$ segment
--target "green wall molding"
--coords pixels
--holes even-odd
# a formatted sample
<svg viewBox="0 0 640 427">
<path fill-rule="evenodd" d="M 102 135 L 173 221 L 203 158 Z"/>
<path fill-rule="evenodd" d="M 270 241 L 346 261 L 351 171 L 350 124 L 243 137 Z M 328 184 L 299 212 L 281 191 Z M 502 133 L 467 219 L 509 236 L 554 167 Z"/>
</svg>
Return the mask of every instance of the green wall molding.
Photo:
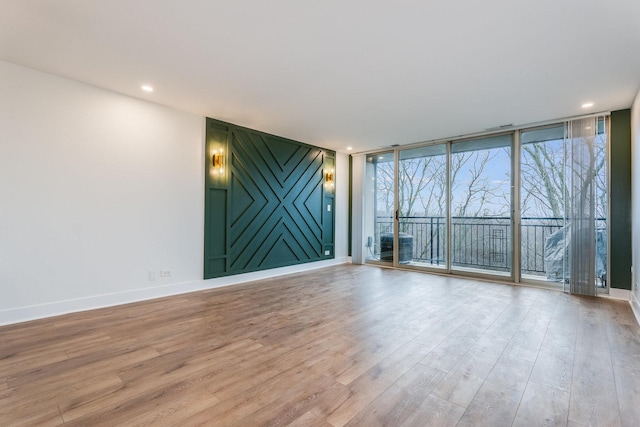
<svg viewBox="0 0 640 427">
<path fill-rule="evenodd" d="M 609 267 L 608 280 L 611 288 L 631 290 L 632 277 L 630 269 L 632 264 L 631 225 L 631 113 L 630 109 L 611 111 L 610 162 L 609 160 L 610 176 L 609 188 L 610 192 L 610 216 L 609 223 L 610 241 Z"/>
<path fill-rule="evenodd" d="M 262 132 L 207 118 L 206 125 L 205 164 L 205 206 L 204 279 L 256 271 L 334 258 L 335 228 L 334 185 L 325 184 L 324 175 L 326 171 L 335 171 L 335 152 Z M 223 164 L 217 168 L 213 166 L 212 156 L 215 152 L 223 154 Z"/>
</svg>

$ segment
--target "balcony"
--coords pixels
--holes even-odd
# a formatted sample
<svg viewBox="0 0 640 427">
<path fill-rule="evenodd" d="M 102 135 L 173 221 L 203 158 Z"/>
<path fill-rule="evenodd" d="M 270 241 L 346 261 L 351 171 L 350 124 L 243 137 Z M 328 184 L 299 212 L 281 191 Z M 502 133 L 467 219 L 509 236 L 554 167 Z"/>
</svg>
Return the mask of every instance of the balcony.
<svg viewBox="0 0 640 427">
<path fill-rule="evenodd" d="M 452 245 L 451 262 L 452 267 L 462 269 L 485 270 L 499 274 L 510 273 L 512 263 L 512 226 L 510 217 L 452 217 L 451 226 Z M 410 216 L 399 218 L 399 232 L 413 236 L 413 258 L 410 264 L 444 268 L 446 264 L 446 221 L 445 217 Z M 545 270 L 545 244 L 549 236 L 561 230 L 565 224 L 562 218 L 544 217 L 523 217 L 521 221 L 521 273 L 523 277 L 554 281 L 566 280 L 566 277 L 553 277 Z M 392 232 L 393 226 L 393 218 L 389 216 L 378 216 L 375 226 L 374 247 L 370 249 L 370 258 L 380 258 L 380 235 Z M 599 260 L 598 286 L 603 287 L 606 282 L 606 260 Z M 598 218 L 596 222 L 596 230 L 599 240 L 606 229 L 606 218 Z"/>
</svg>

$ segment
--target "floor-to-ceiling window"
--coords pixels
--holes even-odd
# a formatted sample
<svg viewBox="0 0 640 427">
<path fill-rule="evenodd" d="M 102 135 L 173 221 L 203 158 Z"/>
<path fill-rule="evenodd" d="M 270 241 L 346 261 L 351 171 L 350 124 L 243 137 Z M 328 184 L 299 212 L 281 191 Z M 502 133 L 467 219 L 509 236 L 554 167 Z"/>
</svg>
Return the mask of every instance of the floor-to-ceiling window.
<svg viewBox="0 0 640 427">
<path fill-rule="evenodd" d="M 404 244 L 406 248 L 402 255 L 408 254 L 408 246 L 411 242 L 411 258 L 402 261 L 410 261 L 413 265 L 425 266 L 440 269 L 447 268 L 448 243 L 447 218 L 448 197 L 447 192 L 447 144 L 438 144 L 418 148 L 399 151 L 398 174 L 398 192 L 399 196 L 398 211 L 400 247 Z"/>
<path fill-rule="evenodd" d="M 580 280 L 583 261 L 593 266 L 591 281 L 599 288 L 607 288 L 607 122 L 605 117 L 592 117 L 575 121 L 464 140 L 457 140 L 372 154 L 367 157 L 366 176 L 365 228 L 367 261 L 465 274 L 502 276 L 514 280 L 568 288 L 568 283 Z"/>
<path fill-rule="evenodd" d="M 452 270 L 497 274 L 510 276 L 512 267 L 512 212 L 511 169 L 512 135 L 508 134 L 452 143 L 451 148 L 451 240 L 451 266 Z"/>
<path fill-rule="evenodd" d="M 393 248 L 395 227 L 395 153 L 391 151 L 368 156 L 366 162 L 364 187 L 365 193 L 365 218 L 364 231 L 367 238 L 365 256 L 368 261 L 371 261 L 394 264 L 394 252 Z"/>
<path fill-rule="evenodd" d="M 596 285 L 598 289 L 608 293 L 607 275 L 608 259 L 608 220 L 609 216 L 608 165 L 609 152 L 608 135 L 608 120 L 604 117 L 600 117 L 595 120 L 596 130 L 594 142 L 595 192 L 595 230 L 596 234 L 595 253 L 595 265 Z"/>
<path fill-rule="evenodd" d="M 576 143 L 571 143 L 568 137 L 569 125 L 563 124 L 521 131 L 520 169 L 520 231 L 521 277 L 523 281 L 543 282 L 568 289 L 571 278 L 571 253 L 580 260 L 586 260 L 592 264 L 594 285 L 601 290 L 607 289 L 607 229 L 608 207 L 607 184 L 607 143 L 606 120 L 602 117 L 583 120 L 576 126 L 581 126 L 580 133 L 587 133 L 589 137 L 579 137 L 583 147 L 580 164 L 576 163 Z M 585 232 L 578 229 L 578 224 L 586 230 L 587 240 L 581 243 L 576 241 Z M 580 212 L 588 211 L 588 218 L 575 214 L 576 206 Z M 578 194 L 571 189 L 578 189 Z"/>
<path fill-rule="evenodd" d="M 565 124 L 521 132 L 520 169 L 520 209 L 521 219 L 520 224 L 521 274 L 522 280 L 538 280 L 561 284 L 568 273 L 568 260 L 566 256 L 566 239 L 563 231 L 567 223 L 566 217 L 567 177 L 567 153 L 565 149 Z"/>
</svg>

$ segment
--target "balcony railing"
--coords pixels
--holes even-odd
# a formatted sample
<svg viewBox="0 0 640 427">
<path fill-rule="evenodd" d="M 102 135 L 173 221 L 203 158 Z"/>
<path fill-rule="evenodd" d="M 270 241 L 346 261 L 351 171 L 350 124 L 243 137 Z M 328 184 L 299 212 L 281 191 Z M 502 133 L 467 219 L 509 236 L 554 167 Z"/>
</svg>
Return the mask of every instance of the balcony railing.
<svg viewBox="0 0 640 427">
<path fill-rule="evenodd" d="M 452 217 L 451 226 L 451 237 L 452 241 L 451 262 L 453 267 L 472 268 L 496 271 L 510 271 L 512 263 L 512 226 L 510 217 Z M 399 218 L 399 232 L 413 236 L 413 257 L 412 262 L 444 267 L 447 241 L 446 234 L 446 221 L 445 217 L 409 216 Z M 521 254 L 521 272 L 526 275 L 545 276 L 545 244 L 547 237 L 561 229 L 566 222 L 561 218 L 547 217 L 522 217 L 521 222 L 521 234 L 520 238 Z M 380 235 L 392 232 L 392 217 L 384 217 L 378 216 L 375 229 L 373 255 L 379 256 Z M 606 218 L 598 218 L 596 226 L 599 229 L 606 229 Z"/>
</svg>

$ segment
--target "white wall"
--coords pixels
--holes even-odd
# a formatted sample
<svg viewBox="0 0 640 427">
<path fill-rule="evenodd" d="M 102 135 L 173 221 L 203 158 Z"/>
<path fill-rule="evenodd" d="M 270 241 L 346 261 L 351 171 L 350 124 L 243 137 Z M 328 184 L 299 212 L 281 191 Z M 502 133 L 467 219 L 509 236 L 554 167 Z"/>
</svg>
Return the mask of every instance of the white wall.
<svg viewBox="0 0 640 427">
<path fill-rule="evenodd" d="M 335 200 L 336 219 L 335 232 L 335 258 L 343 260 L 348 256 L 348 235 L 349 231 L 348 226 L 349 185 L 349 155 L 342 153 L 336 153 L 336 177 Z"/>
<path fill-rule="evenodd" d="M 0 324 L 240 282 L 325 265 L 317 263 L 221 279 L 202 280 L 203 248 L 203 186 L 204 118 L 0 61 Z M 335 255 L 346 258 L 347 193 L 348 161 L 344 155 L 338 155 L 336 168 L 344 180 L 336 180 L 336 235 L 339 239 Z M 158 275 L 161 269 L 171 269 L 171 277 L 149 280 L 149 270 Z"/>
<path fill-rule="evenodd" d="M 364 193 L 365 191 L 365 179 L 366 165 L 365 161 L 366 157 L 364 154 L 353 155 L 352 166 L 352 214 L 353 218 L 352 231 L 352 262 L 355 264 L 364 264 L 366 256 L 364 248 L 366 210 Z"/>
<path fill-rule="evenodd" d="M 638 321 L 640 324 L 640 290 L 637 288 L 640 283 L 640 91 L 636 96 L 632 106 L 631 115 L 632 160 L 632 228 L 632 263 L 633 267 L 632 284 L 632 305 Z"/>
</svg>

